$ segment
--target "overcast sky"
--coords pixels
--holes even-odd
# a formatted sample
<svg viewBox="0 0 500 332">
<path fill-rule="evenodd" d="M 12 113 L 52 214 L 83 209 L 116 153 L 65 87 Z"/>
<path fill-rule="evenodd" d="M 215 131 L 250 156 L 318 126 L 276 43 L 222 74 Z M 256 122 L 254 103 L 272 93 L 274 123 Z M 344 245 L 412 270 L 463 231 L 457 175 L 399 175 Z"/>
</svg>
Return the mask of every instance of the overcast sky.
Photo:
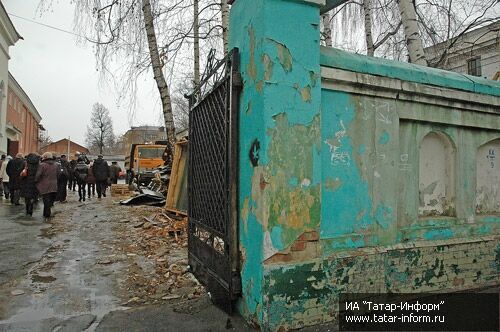
<svg viewBox="0 0 500 332">
<path fill-rule="evenodd" d="M 68 1 L 55 0 L 52 11 L 41 14 L 36 12 L 39 0 L 2 0 L 17 30 L 24 39 L 19 41 L 16 45 L 10 48 L 9 70 L 26 92 L 43 118 L 42 123 L 54 141 L 70 136 L 72 140 L 84 145 L 86 128 L 89 121 L 92 105 L 96 102 L 101 102 L 109 109 L 113 120 L 115 134 L 122 134 L 132 125 L 159 125 L 161 118 L 161 111 L 158 94 L 152 78 L 145 78 L 141 80 L 135 117 L 130 123 L 128 109 L 118 108 L 116 92 L 99 84 L 99 76 L 95 66 L 95 60 L 91 44 L 83 45 L 77 44 L 76 36 L 18 18 L 14 15 L 69 31 L 73 31 L 73 8 Z"/>
</svg>

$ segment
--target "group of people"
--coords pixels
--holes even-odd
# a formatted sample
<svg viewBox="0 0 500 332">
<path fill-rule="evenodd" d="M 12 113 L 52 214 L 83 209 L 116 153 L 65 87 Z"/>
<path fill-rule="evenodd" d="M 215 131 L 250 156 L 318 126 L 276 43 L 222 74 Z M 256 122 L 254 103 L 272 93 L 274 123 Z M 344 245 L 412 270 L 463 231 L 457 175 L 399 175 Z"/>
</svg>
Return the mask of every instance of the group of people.
<svg viewBox="0 0 500 332">
<path fill-rule="evenodd" d="M 20 153 L 14 157 L 2 155 L 0 161 L 0 196 L 10 200 L 13 205 L 20 205 L 20 198 L 24 197 L 27 215 L 32 215 L 34 205 L 41 197 L 44 205 L 43 214 L 45 218 L 51 218 L 51 209 L 55 201 L 65 203 L 67 198 L 67 189 L 75 191 L 76 186 L 78 187 L 79 201 L 85 201 L 86 195 L 86 187 L 88 187 L 88 198 L 97 191 L 98 198 L 106 197 L 106 190 L 109 185 L 117 183 L 121 170 L 115 161 L 110 167 L 100 154 L 95 161 L 89 160 L 85 155 L 77 154 L 76 159 L 69 162 L 66 155 L 62 155 L 58 158 L 49 151 L 40 156 L 35 153 L 30 153 L 25 157 Z"/>
</svg>

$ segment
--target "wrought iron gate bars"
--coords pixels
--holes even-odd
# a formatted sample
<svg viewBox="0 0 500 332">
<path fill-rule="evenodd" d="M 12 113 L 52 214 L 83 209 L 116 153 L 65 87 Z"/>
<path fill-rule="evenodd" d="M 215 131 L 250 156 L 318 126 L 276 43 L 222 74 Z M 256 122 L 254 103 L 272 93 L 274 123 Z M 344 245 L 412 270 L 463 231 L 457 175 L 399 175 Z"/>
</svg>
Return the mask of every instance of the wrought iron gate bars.
<svg viewBox="0 0 500 332">
<path fill-rule="evenodd" d="M 188 205 L 189 225 L 189 263 L 194 274 L 207 288 L 211 295 L 213 301 L 227 311 L 231 312 L 233 302 L 241 292 L 238 240 L 238 129 L 239 124 L 238 119 L 239 95 L 241 88 L 241 80 L 239 70 L 239 55 L 237 49 L 233 49 L 224 59 L 214 62 L 213 51 L 208 62 L 210 68 L 206 71 L 200 85 L 190 97 L 188 184 L 189 201 Z"/>
</svg>

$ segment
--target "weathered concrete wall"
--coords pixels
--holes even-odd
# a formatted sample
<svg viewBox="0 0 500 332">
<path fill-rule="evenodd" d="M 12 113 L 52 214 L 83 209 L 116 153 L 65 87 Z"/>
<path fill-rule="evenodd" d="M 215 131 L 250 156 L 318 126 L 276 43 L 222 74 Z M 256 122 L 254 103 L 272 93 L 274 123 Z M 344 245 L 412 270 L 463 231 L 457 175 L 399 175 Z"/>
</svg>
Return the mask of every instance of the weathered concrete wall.
<svg viewBox="0 0 500 332">
<path fill-rule="evenodd" d="M 500 211 L 500 139 L 487 142 L 479 148 L 476 157 L 476 167 L 477 171 L 476 188 L 476 213 L 481 214 L 491 214 Z"/>
<path fill-rule="evenodd" d="M 458 74 L 348 54 L 337 50 L 319 48 L 319 10 L 314 1 L 270 0 L 239 0 L 231 7 L 231 46 L 240 48 L 244 86 L 240 107 L 240 237 L 243 293 L 239 308 L 247 319 L 267 330 L 304 326 L 334 320 L 337 297 L 340 291 L 409 291 L 416 292 L 473 287 L 499 282 L 500 249 L 498 245 L 500 218 L 497 168 L 490 169 L 496 157 L 500 135 L 500 85 L 475 78 L 466 78 Z"/>
<path fill-rule="evenodd" d="M 415 293 L 433 291 L 451 290 L 455 291 L 499 283 L 500 247 L 497 241 L 490 237 L 471 241 L 453 240 L 418 243 L 378 248 L 339 252 L 325 259 L 318 259 L 297 264 L 268 266 L 264 278 L 264 289 L 266 310 L 262 324 L 263 330 L 272 330 L 296 328 L 335 321 L 338 315 L 338 302 L 340 293 L 358 293 L 411 292 Z"/>
<path fill-rule="evenodd" d="M 267 0 L 237 0 L 232 7 L 230 21 L 230 46 L 240 48 L 242 75 L 244 86 L 240 106 L 240 229 L 243 296 L 240 306 L 244 315 L 257 323 L 262 322 L 264 313 L 262 284 L 263 280 L 263 262 L 277 252 L 286 248 L 305 230 L 317 230 L 319 226 L 319 184 L 321 180 L 315 167 L 320 167 L 319 157 L 320 135 L 319 112 L 321 99 L 319 53 L 319 9 L 313 4 L 303 1 Z"/>
</svg>

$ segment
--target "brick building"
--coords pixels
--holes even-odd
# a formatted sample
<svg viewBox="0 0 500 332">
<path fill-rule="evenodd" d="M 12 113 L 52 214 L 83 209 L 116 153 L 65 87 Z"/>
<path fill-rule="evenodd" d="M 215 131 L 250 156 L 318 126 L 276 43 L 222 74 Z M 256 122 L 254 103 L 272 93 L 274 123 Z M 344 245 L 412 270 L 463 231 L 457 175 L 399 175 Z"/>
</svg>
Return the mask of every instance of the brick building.
<svg viewBox="0 0 500 332">
<path fill-rule="evenodd" d="M 9 71 L 8 80 L 8 91 L 7 114 L 6 124 L 7 146 L 7 153 L 12 156 L 18 153 L 28 154 L 39 150 L 39 131 L 44 128 L 40 124 L 42 118 L 35 107 L 27 94 Z"/>
<path fill-rule="evenodd" d="M 8 68 L 8 64 L 10 57 L 9 52 L 9 48 L 15 44 L 18 40 L 22 38 L 15 28 L 7 13 L 7 11 L 0 0 L 0 26 L 2 27 L 0 30 L 0 50 L 1 48 L 0 57 L 0 153 L 5 154 L 7 151 L 7 141 L 8 137 L 6 131 L 7 107 L 7 88 L 9 79 Z"/>
<path fill-rule="evenodd" d="M 52 143 L 40 149 L 40 153 L 51 152 L 59 155 L 63 154 L 68 155 L 69 150 L 69 154 L 68 159 L 74 159 L 76 152 L 87 154 L 91 153 L 87 148 L 79 144 L 74 142 L 67 139 L 62 139 Z"/>
</svg>

